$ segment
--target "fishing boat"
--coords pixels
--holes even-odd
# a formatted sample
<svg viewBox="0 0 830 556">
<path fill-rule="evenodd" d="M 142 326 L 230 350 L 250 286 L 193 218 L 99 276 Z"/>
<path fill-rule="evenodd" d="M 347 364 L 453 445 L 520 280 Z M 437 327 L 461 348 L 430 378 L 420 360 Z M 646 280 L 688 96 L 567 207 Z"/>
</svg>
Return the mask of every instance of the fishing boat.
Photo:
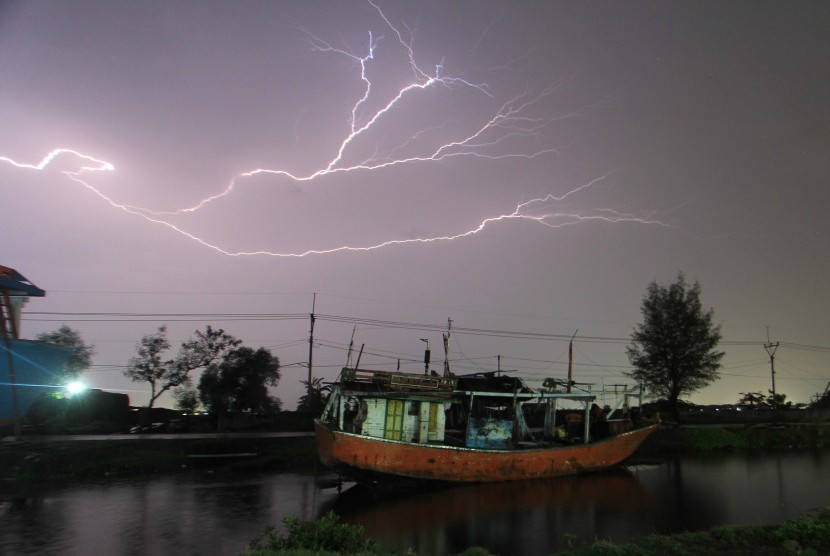
<svg viewBox="0 0 830 556">
<path fill-rule="evenodd" d="M 378 371 L 345 367 L 332 387 L 328 402 L 321 416 L 315 422 L 317 445 L 322 463 L 344 477 L 374 487 L 431 481 L 445 483 L 473 483 L 538 479 L 606 470 L 618 466 L 633 454 L 654 430 L 654 425 L 635 429 L 631 418 L 611 419 L 595 403 L 595 393 L 548 380 L 539 388 L 531 388 L 523 379 L 494 372 L 457 376 L 445 369 L 444 375 Z M 543 425 L 535 428 L 528 426 L 529 417 Z"/>
</svg>

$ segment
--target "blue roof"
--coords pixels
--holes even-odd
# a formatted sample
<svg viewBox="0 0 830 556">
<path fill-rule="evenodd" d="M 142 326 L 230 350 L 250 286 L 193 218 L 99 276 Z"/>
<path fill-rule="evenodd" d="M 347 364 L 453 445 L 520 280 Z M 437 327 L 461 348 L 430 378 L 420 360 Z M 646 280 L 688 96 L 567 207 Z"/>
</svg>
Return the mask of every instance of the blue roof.
<svg viewBox="0 0 830 556">
<path fill-rule="evenodd" d="M 0 289 L 7 289 L 12 296 L 24 296 L 44 297 L 46 292 L 36 286 L 17 271 L 13 269 L 0 265 Z"/>
</svg>

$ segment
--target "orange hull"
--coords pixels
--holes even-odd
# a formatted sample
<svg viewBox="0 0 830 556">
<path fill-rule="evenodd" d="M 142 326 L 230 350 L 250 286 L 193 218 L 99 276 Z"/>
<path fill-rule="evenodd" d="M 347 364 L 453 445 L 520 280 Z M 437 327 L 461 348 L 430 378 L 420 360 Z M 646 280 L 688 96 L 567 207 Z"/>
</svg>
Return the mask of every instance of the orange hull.
<svg viewBox="0 0 830 556">
<path fill-rule="evenodd" d="M 411 479 L 465 483 L 507 481 L 546 478 L 598 471 L 615 467 L 634 453 L 657 426 L 653 426 L 617 435 L 594 443 L 553 447 L 506 450 L 481 449 L 400 442 L 333 430 L 318 420 L 315 424 L 319 455 L 323 464 L 343 474 L 352 476 L 373 475 Z"/>
</svg>

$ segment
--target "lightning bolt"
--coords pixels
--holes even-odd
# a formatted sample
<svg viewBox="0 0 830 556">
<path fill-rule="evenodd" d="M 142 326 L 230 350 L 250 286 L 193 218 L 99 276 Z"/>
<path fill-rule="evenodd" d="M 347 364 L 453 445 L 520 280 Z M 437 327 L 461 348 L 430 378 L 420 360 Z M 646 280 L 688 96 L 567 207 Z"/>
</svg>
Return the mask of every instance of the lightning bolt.
<svg viewBox="0 0 830 556">
<path fill-rule="evenodd" d="M 115 171 L 115 164 L 68 148 L 59 148 L 50 152 L 37 164 L 21 163 L 2 155 L 0 161 L 25 170 L 46 171 L 59 156 L 75 156 L 82 162 L 76 171 L 59 171 L 73 182 L 87 189 L 114 208 L 167 228 L 205 247 L 227 256 L 265 256 L 295 258 L 344 252 L 361 252 L 408 244 L 443 242 L 468 238 L 499 222 L 519 220 L 556 228 L 592 221 L 669 226 L 651 217 L 599 209 L 588 214 L 557 211 L 555 205 L 608 178 L 609 174 L 599 177 L 558 196 L 552 194 L 518 203 L 512 212 L 485 218 L 475 227 L 450 235 L 390 240 L 362 246 L 345 245 L 328 249 L 317 249 L 288 253 L 264 250 L 254 251 L 231 251 L 197 236 L 171 221 L 172 217 L 194 213 L 232 194 L 236 188 L 248 178 L 260 175 L 284 178 L 299 183 L 309 183 L 324 177 L 357 172 L 372 172 L 408 165 L 430 163 L 459 158 L 479 158 L 491 160 L 516 159 L 531 159 L 560 152 L 554 146 L 532 150 L 511 150 L 511 140 L 517 138 L 541 138 L 543 129 L 562 118 L 572 117 L 576 114 L 542 118 L 532 115 L 533 108 L 556 91 L 558 85 L 554 84 L 535 94 L 526 91 L 507 100 L 479 125 L 452 139 L 433 146 L 420 153 L 403 156 L 421 136 L 428 136 L 434 128 L 418 130 L 407 140 L 388 149 L 386 153 L 376 153 L 360 162 L 349 164 L 344 162 L 347 152 L 358 138 L 374 128 L 408 98 L 432 88 L 463 89 L 492 98 L 488 85 L 445 74 L 444 60 L 436 64 L 434 73 L 428 74 L 417 64 L 412 43 L 388 18 L 377 4 L 368 0 L 405 52 L 412 75 L 412 81 L 402 87 L 374 112 L 368 110 L 373 91 L 370 70 L 380 40 L 370 32 L 367 50 L 362 56 L 332 45 L 300 27 L 313 51 L 347 58 L 355 63 L 364 91 L 351 107 L 348 130 L 331 159 L 309 174 L 297 174 L 285 169 L 256 168 L 234 176 L 223 190 L 207 197 L 191 206 L 171 211 L 159 211 L 118 202 L 91 184 L 88 175 Z"/>
</svg>

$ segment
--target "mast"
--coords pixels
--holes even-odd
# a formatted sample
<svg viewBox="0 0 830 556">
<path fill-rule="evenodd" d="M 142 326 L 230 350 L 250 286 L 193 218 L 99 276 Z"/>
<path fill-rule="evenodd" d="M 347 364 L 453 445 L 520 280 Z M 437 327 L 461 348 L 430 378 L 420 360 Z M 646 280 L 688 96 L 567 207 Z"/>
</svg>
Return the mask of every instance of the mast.
<svg viewBox="0 0 830 556">
<path fill-rule="evenodd" d="M 355 367 L 355 369 L 359 368 L 361 357 L 362 359 L 362 356 L 365 344 L 361 344 L 361 347 L 359 351 L 358 356 Z"/>
<path fill-rule="evenodd" d="M 353 330 L 350 341 L 347 354 L 347 358 L 346 367 L 349 367 L 351 363 L 351 358 L 354 342 L 354 338 L 356 330 L 356 324 L 353 328 Z"/>
</svg>

